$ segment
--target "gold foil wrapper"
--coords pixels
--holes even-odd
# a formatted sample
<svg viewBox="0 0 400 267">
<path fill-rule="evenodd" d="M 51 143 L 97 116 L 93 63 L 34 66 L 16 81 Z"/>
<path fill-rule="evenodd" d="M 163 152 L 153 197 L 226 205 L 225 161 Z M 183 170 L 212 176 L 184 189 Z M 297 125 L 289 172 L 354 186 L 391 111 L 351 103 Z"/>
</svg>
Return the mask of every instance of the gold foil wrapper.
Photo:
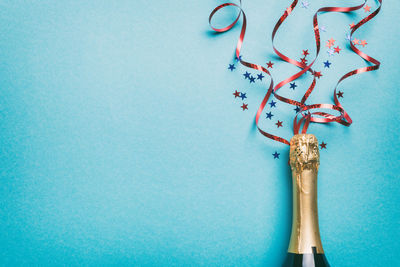
<svg viewBox="0 0 400 267">
<path fill-rule="evenodd" d="M 317 253 L 324 253 L 322 246 L 319 230 L 317 200 L 317 179 L 319 163 L 319 157 L 318 140 L 313 134 L 298 134 L 293 137 L 290 142 L 290 164 L 292 172 L 293 190 L 293 207 L 292 230 L 288 252 L 299 254 L 309 253 L 313 253 L 313 246 Z"/>
</svg>

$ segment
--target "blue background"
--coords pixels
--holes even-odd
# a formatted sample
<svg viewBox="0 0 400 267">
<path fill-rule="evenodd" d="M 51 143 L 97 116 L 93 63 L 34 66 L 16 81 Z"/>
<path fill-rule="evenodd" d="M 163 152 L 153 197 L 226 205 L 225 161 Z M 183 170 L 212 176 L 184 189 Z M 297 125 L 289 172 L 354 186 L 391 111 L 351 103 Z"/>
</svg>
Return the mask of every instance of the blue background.
<svg viewBox="0 0 400 267">
<path fill-rule="evenodd" d="M 266 139 L 253 128 L 254 115 L 264 95 L 269 79 L 251 84 L 241 76 L 247 70 L 233 61 L 233 54 L 240 29 L 239 25 L 226 34 L 214 35 L 208 25 L 208 14 L 220 1 L 100 1 L 19 1 L 0 2 L 0 158 L 0 261 L 3 266 L 52 265 L 221 266 L 279 266 L 285 256 L 291 227 L 291 185 L 287 146 Z M 329 145 L 322 151 L 319 178 L 319 207 L 320 229 L 325 252 L 332 266 L 400 266 L 400 236 L 399 185 L 400 160 L 398 87 L 399 69 L 398 30 L 400 5 L 395 1 L 384 1 L 381 13 L 372 21 L 357 31 L 354 37 L 367 40 L 368 44 L 363 50 L 383 63 L 380 70 L 352 77 L 339 86 L 344 95 L 342 103 L 355 122 L 350 128 L 339 125 L 310 125 L 310 132 Z M 332 103 L 332 91 L 337 80 L 346 72 L 367 64 L 345 46 L 349 23 L 359 21 L 366 13 L 361 10 L 350 14 L 321 13 L 318 20 L 328 31 L 322 33 L 322 51 L 314 68 L 323 74 L 309 103 Z M 272 73 L 276 82 L 299 70 L 277 59 L 273 54 L 270 39 L 272 28 L 290 1 L 269 1 L 253 0 L 242 3 L 248 18 L 248 28 L 242 54 L 245 60 L 264 65 L 269 60 L 275 63 Z M 277 34 L 276 47 L 293 58 L 300 58 L 302 49 L 310 49 L 310 60 L 315 54 L 311 17 L 320 6 L 354 6 L 362 1 L 338 1 L 312 1 L 309 10 L 298 6 Z M 294 108 L 278 102 L 276 109 L 265 108 L 275 114 L 271 121 L 262 116 L 260 126 L 286 138 L 291 138 Z M 309 73 L 295 82 L 298 86 L 294 92 L 287 84 L 281 90 L 282 95 L 300 98 L 311 80 Z M 327 60 L 325 41 L 332 37 L 343 50 L 329 59 L 332 63 L 330 69 L 323 68 L 323 61 Z M 232 96 L 234 89 L 246 93 L 249 110 L 241 111 L 242 102 Z M 221 25 L 236 14 L 232 8 L 219 14 L 215 22 Z M 283 128 L 276 129 L 276 119 L 283 121 Z M 227 69 L 229 63 L 235 63 L 236 69 L 232 72 Z M 367 0 L 373 11 L 378 4 Z M 275 151 L 281 154 L 280 159 L 272 159 Z"/>
</svg>

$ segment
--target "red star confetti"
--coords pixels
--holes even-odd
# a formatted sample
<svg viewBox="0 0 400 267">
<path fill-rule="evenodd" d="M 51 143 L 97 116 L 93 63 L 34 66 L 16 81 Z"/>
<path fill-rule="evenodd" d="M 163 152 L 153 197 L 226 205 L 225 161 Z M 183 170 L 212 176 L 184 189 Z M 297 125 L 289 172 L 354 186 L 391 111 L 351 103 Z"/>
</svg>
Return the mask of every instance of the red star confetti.
<svg viewBox="0 0 400 267">
<path fill-rule="evenodd" d="M 355 38 L 353 41 L 353 44 L 356 45 L 360 44 L 360 41 L 359 40 Z"/>
<path fill-rule="evenodd" d="M 306 57 L 308 54 L 309 56 L 308 48 L 307 50 L 303 50 L 302 54 Z"/>
<path fill-rule="evenodd" d="M 343 98 L 343 92 L 339 91 L 337 94 L 338 99 L 339 98 Z"/>
<path fill-rule="evenodd" d="M 305 57 L 300 59 L 301 63 L 306 64 L 307 64 L 307 59 Z"/>
<path fill-rule="evenodd" d="M 248 104 L 246 104 L 242 103 L 244 104 L 240 107 L 244 110 L 243 111 L 247 109 L 248 109 Z"/>
<path fill-rule="evenodd" d="M 339 52 L 343 49 L 338 48 L 340 47 L 338 46 L 334 48 L 334 52 L 339 54 Z"/>
<path fill-rule="evenodd" d="M 333 38 L 329 38 L 331 39 L 327 41 L 326 45 L 329 49 L 330 48 L 334 45 L 335 41 Z"/>
<path fill-rule="evenodd" d="M 320 144 L 321 149 L 326 149 L 326 146 L 327 144 L 323 142 Z"/>
<path fill-rule="evenodd" d="M 351 30 L 355 25 L 354 23 L 350 23 L 352 24 L 349 24 Z"/>
<path fill-rule="evenodd" d="M 235 97 L 236 98 L 240 96 L 240 91 L 239 93 L 236 89 L 235 92 L 233 94 Z"/>
<path fill-rule="evenodd" d="M 367 5 L 365 5 L 363 9 L 366 11 L 364 12 L 370 12 L 370 9 L 371 7 Z"/>
<path fill-rule="evenodd" d="M 282 127 L 283 127 L 282 124 L 283 122 L 278 120 L 277 124 L 276 122 L 277 128 Z"/>
<path fill-rule="evenodd" d="M 367 40 L 362 40 L 360 44 L 364 47 L 365 47 L 365 45 L 369 44 L 365 41 Z"/>
<path fill-rule="evenodd" d="M 331 44 L 328 40 L 326 43 L 326 47 L 331 48 L 333 44 Z"/>
<path fill-rule="evenodd" d="M 320 79 L 319 78 L 324 75 L 321 74 L 321 72 L 314 71 L 314 74 L 313 74 L 316 78 Z"/>
<path fill-rule="evenodd" d="M 273 63 L 270 61 L 265 64 L 267 64 L 267 68 L 273 68 L 274 63 Z"/>
</svg>

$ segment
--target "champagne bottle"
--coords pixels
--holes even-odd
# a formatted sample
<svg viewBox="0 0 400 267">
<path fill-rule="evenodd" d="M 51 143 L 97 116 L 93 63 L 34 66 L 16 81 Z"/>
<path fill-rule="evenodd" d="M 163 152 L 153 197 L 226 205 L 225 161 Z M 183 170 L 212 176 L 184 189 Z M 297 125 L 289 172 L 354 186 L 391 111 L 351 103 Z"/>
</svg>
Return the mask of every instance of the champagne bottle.
<svg viewBox="0 0 400 267">
<path fill-rule="evenodd" d="M 290 140 L 290 164 L 292 172 L 293 190 L 293 211 L 291 236 L 286 259 L 283 265 L 285 267 L 321 267 L 330 266 L 326 259 L 322 245 L 319 231 L 317 201 L 317 178 L 319 163 L 319 151 L 317 138 L 311 134 L 297 134 Z"/>
</svg>

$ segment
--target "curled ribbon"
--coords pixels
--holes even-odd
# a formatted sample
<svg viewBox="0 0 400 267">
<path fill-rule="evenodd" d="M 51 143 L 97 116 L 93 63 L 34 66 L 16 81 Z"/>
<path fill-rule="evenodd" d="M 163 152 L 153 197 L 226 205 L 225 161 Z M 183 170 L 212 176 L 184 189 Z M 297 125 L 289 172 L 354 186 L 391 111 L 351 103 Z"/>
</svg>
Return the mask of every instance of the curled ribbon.
<svg viewBox="0 0 400 267">
<path fill-rule="evenodd" d="M 346 126 L 351 125 L 352 120 L 339 101 L 336 92 L 338 85 L 347 78 L 354 75 L 378 69 L 380 66 L 380 62 L 357 49 L 351 41 L 353 33 L 360 27 L 378 14 L 382 4 L 382 0 L 378 0 L 379 6 L 376 10 L 356 24 L 352 29 L 350 35 L 350 45 L 353 51 L 368 62 L 375 65 L 357 69 L 349 72 L 342 76 L 337 83 L 334 89 L 334 104 L 319 104 L 305 105 L 306 101 L 314 89 L 316 84 L 316 72 L 311 68 L 318 57 L 320 50 L 320 38 L 318 22 L 318 13 L 323 12 L 350 12 L 360 9 L 365 5 L 366 1 L 362 4 L 352 7 L 324 7 L 317 10 L 313 17 L 313 22 L 316 45 L 316 55 L 313 61 L 309 65 L 292 59 L 281 53 L 274 45 L 274 39 L 278 30 L 281 25 L 295 8 L 299 0 L 294 0 L 288 8 L 284 12 L 275 25 L 272 34 L 272 44 L 274 52 L 282 59 L 300 68 L 300 71 L 275 85 L 271 74 L 267 69 L 259 65 L 247 62 L 241 59 L 240 53 L 246 30 L 247 22 L 245 14 L 241 6 L 241 0 L 239 0 L 239 5 L 232 3 L 225 3 L 218 6 L 212 11 L 209 17 L 209 23 L 211 28 L 217 32 L 225 32 L 234 27 L 242 15 L 243 17 L 242 27 L 241 29 L 235 52 L 237 60 L 243 65 L 250 68 L 264 72 L 271 77 L 270 84 L 266 94 L 257 111 L 255 118 L 255 123 L 261 134 L 271 139 L 285 144 L 290 145 L 289 141 L 281 137 L 266 132 L 261 129 L 258 124 L 260 116 L 272 93 L 278 100 L 293 105 L 297 106 L 301 109 L 294 118 L 293 127 L 294 134 L 298 134 L 303 124 L 302 133 L 306 133 L 310 122 L 319 123 L 325 123 L 336 122 Z M 282 86 L 300 77 L 308 71 L 314 75 L 313 81 L 305 93 L 300 102 L 292 99 L 281 96 L 276 93 Z M 217 28 L 213 27 L 211 21 L 216 12 L 227 6 L 232 6 L 238 8 L 239 12 L 235 20 L 228 26 L 221 28 Z M 314 109 L 325 109 L 339 112 L 340 116 L 335 116 L 327 112 L 321 112 L 319 111 L 309 112 Z M 299 114 L 303 116 L 298 120 Z"/>
</svg>

